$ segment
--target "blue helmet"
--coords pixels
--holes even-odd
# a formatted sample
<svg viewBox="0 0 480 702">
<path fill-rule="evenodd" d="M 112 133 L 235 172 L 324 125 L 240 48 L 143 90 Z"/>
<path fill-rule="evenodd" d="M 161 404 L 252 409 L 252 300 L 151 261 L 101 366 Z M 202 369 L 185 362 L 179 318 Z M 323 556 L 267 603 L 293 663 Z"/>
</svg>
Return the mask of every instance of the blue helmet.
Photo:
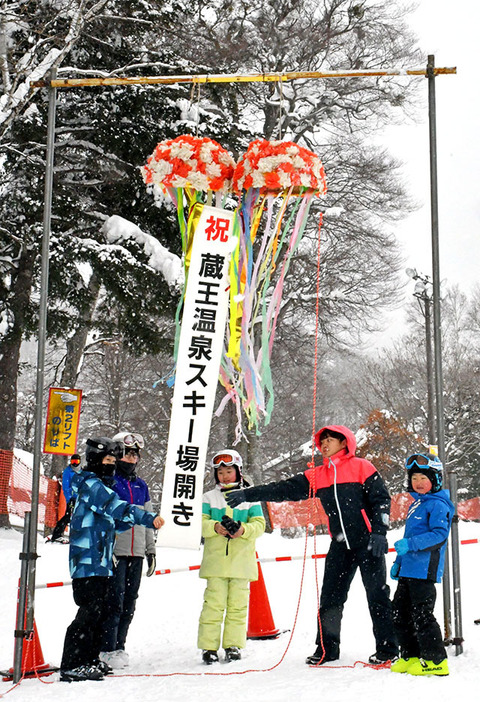
<svg viewBox="0 0 480 702">
<path fill-rule="evenodd" d="M 424 454 L 414 454 L 408 457 L 405 462 L 405 466 L 407 470 L 408 482 L 408 490 L 413 492 L 411 477 L 413 473 L 421 473 L 427 476 L 432 484 L 431 493 L 439 492 L 443 486 L 443 465 L 439 458 L 435 454 L 429 453 Z"/>
</svg>

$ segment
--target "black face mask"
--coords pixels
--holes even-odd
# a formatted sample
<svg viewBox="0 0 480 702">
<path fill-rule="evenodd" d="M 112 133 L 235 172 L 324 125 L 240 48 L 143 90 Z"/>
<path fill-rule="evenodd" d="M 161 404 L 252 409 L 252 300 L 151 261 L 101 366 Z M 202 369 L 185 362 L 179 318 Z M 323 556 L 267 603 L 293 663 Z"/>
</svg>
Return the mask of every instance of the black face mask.
<svg viewBox="0 0 480 702">
<path fill-rule="evenodd" d="M 102 464 L 99 468 L 99 472 L 102 478 L 105 477 L 111 477 L 114 475 L 116 464 L 114 463 L 112 464 Z"/>
<path fill-rule="evenodd" d="M 136 470 L 137 464 L 128 462 L 121 460 L 117 460 L 117 465 L 116 463 L 117 471 L 122 475 L 130 479 L 134 479 L 136 476 Z"/>
<path fill-rule="evenodd" d="M 113 464 L 105 464 L 102 463 L 94 465 L 87 465 L 87 469 L 93 472 L 105 484 L 109 486 L 114 482 L 115 463 Z"/>
</svg>

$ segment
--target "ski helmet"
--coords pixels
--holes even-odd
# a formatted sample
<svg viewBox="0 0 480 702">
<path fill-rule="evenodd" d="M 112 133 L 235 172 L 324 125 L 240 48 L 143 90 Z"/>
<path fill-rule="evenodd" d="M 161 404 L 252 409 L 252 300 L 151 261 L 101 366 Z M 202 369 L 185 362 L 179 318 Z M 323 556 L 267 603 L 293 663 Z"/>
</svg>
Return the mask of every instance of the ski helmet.
<svg viewBox="0 0 480 702">
<path fill-rule="evenodd" d="M 230 450 L 226 449 L 215 453 L 211 460 L 211 465 L 214 472 L 215 481 L 218 485 L 218 467 L 222 465 L 235 468 L 236 474 L 236 482 L 243 485 L 243 477 L 242 472 L 243 462 L 242 458 L 238 452 L 234 450 Z"/>
<path fill-rule="evenodd" d="M 408 482 L 408 490 L 413 492 L 412 483 L 412 473 L 420 473 L 426 476 L 432 484 L 431 492 L 434 493 L 440 491 L 443 485 L 443 465 L 438 456 L 432 453 L 414 454 L 408 457 L 405 462 L 405 466 L 407 470 Z"/>
<path fill-rule="evenodd" d="M 108 455 L 115 456 L 115 445 L 113 441 L 106 437 L 100 437 L 98 438 L 91 438 L 87 439 L 85 457 L 86 457 L 87 469 L 90 470 L 100 476 L 104 475 L 113 474 L 114 464 L 110 467 L 102 464 L 103 459 Z"/>
<path fill-rule="evenodd" d="M 140 450 L 144 448 L 144 440 L 141 434 L 134 432 L 119 432 L 113 437 L 112 441 L 116 443 L 116 455 L 117 459 L 123 458 L 127 452 L 131 451 L 135 452 L 140 459 Z"/>
</svg>

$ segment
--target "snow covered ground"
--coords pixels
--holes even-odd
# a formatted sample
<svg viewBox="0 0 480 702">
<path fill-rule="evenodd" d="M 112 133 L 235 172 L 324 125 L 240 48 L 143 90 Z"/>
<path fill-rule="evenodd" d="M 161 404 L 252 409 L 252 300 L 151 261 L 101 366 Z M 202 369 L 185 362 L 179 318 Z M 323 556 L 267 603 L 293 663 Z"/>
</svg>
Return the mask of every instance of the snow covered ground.
<svg viewBox="0 0 480 702">
<path fill-rule="evenodd" d="M 355 665 L 355 661 L 366 661 L 375 648 L 364 592 L 357 574 L 344 613 L 341 659 L 333 667 L 309 668 L 303 661 L 314 649 L 316 597 L 315 561 L 321 585 L 324 561 L 307 558 L 302 596 L 296 619 L 303 563 L 303 559 L 286 562 L 264 563 L 262 567 L 276 628 L 289 631 L 276 640 L 248 641 L 242 662 L 205 667 L 196 648 L 196 635 L 204 585 L 197 572 L 180 572 L 143 579 L 136 613 L 127 643 L 131 666 L 120 676 L 110 677 L 101 682 L 59 683 L 57 674 L 41 679 L 24 680 L 13 691 L 11 682 L 0 682 L 0 696 L 30 702 L 78 700 L 83 693 L 90 702 L 117 702 L 135 698 L 142 700 L 209 702 L 214 699 L 226 702 L 245 702 L 254 698 L 266 702 L 281 702 L 298 698 L 305 702 L 321 700 L 336 702 L 365 699 L 386 702 L 405 702 L 415 697 L 424 702 L 437 702 L 443 699 L 460 699 L 465 702 L 477 696 L 480 679 L 480 627 L 472 623 L 480 614 L 478 587 L 480 572 L 480 545 L 476 543 L 460 546 L 464 653 L 457 657 L 450 651 L 450 677 L 421 679 Z M 36 621 L 45 662 L 57 666 L 60 661 L 65 630 L 76 612 L 70 586 L 36 590 Z M 0 587 L 3 616 L 0 621 L 0 669 L 12 667 L 17 587 L 20 568 L 21 533 L 0 530 L 1 565 Z M 68 580 L 68 545 L 46 544 L 39 537 L 37 584 Z M 304 539 L 285 539 L 275 532 L 258 540 L 258 557 L 302 556 L 305 546 Z M 156 568 L 179 568 L 200 563 L 201 552 L 158 548 Z M 480 524 L 461 523 L 460 539 L 480 539 Z M 316 553 L 326 553 L 328 537 L 316 537 Z M 442 596 L 440 587 L 437 616 L 442 623 Z M 307 555 L 313 554 L 313 538 L 308 538 Z M 399 535 L 393 531 L 388 534 L 391 546 Z M 394 555 L 388 554 L 388 567 Z M 296 618 L 295 632 L 290 637 Z"/>
</svg>

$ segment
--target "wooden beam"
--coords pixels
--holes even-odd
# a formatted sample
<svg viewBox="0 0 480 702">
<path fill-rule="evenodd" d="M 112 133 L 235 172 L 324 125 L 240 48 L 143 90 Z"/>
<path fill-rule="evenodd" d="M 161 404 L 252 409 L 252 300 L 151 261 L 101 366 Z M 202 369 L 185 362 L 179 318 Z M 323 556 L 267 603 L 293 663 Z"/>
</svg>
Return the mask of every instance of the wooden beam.
<svg viewBox="0 0 480 702">
<path fill-rule="evenodd" d="M 397 76 L 427 76 L 427 69 L 393 69 L 389 70 L 362 70 L 340 71 L 316 71 L 310 72 L 304 71 L 277 73 L 231 74 L 211 74 L 160 76 L 117 77 L 95 78 L 75 78 L 57 79 L 49 81 L 30 81 L 30 87 L 35 88 L 51 87 L 56 88 L 73 88 L 97 86 L 153 85 L 160 84 L 191 83 L 195 84 L 216 83 L 280 82 L 303 79 L 353 78 L 368 77 Z M 456 67 L 434 67 L 434 75 L 456 74 Z"/>
</svg>

